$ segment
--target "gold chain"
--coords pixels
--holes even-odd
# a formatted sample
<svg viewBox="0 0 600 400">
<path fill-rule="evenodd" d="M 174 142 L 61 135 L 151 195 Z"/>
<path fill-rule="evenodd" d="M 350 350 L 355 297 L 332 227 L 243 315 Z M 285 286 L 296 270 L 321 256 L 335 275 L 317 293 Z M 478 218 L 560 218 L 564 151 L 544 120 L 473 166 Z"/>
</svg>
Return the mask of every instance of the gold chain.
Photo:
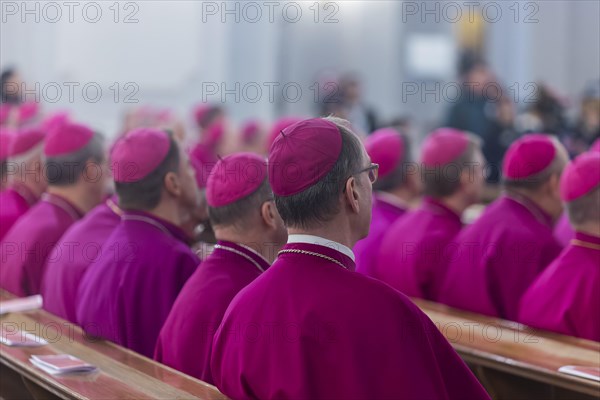
<svg viewBox="0 0 600 400">
<path fill-rule="evenodd" d="M 279 251 L 278 255 L 281 255 L 283 253 L 289 253 L 302 254 L 309 255 L 325 259 L 338 265 L 345 269 L 349 269 L 347 267 L 337 260 L 319 253 L 304 250 L 294 249 L 287 249 Z"/>
<path fill-rule="evenodd" d="M 113 200 L 109 198 L 109 199 L 106 200 L 106 205 L 110 208 L 112 212 L 119 216 L 122 216 L 123 214 L 123 213 L 122 209 L 115 204 Z"/>
<path fill-rule="evenodd" d="M 598 250 L 600 251 L 600 245 L 583 241 L 578 239 L 572 239 L 571 242 L 574 245 L 591 249 Z"/>
<path fill-rule="evenodd" d="M 219 245 L 221 244 L 216 244 L 213 249 L 219 249 L 231 252 L 245 258 L 249 261 L 256 266 L 256 267 L 261 273 L 265 270 L 253 259 L 249 256 L 238 250 L 227 246 Z"/>
</svg>

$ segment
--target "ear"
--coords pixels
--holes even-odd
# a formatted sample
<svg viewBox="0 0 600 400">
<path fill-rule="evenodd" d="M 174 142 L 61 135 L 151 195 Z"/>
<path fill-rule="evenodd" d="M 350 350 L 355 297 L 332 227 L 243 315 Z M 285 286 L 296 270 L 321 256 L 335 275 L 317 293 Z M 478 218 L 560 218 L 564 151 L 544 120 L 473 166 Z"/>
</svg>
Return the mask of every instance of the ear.
<svg viewBox="0 0 600 400">
<path fill-rule="evenodd" d="M 360 196 L 357 187 L 358 183 L 354 176 L 351 176 L 346 182 L 345 186 L 345 190 L 343 194 L 345 200 L 354 213 L 358 214 L 360 210 L 359 199 Z"/>
<path fill-rule="evenodd" d="M 277 210 L 275 209 L 275 205 L 273 201 L 265 201 L 261 206 L 260 211 L 261 217 L 266 226 L 267 226 L 271 229 L 277 229 Z"/>
<path fill-rule="evenodd" d="M 560 175 L 558 174 L 553 174 L 549 179 L 547 185 L 547 193 L 550 195 L 555 196 L 559 196 L 560 180 Z"/>
<path fill-rule="evenodd" d="M 180 180 L 178 176 L 175 172 L 169 172 L 165 175 L 163 183 L 166 191 L 172 196 L 177 198 L 181 196 L 182 192 L 182 188 Z"/>
</svg>

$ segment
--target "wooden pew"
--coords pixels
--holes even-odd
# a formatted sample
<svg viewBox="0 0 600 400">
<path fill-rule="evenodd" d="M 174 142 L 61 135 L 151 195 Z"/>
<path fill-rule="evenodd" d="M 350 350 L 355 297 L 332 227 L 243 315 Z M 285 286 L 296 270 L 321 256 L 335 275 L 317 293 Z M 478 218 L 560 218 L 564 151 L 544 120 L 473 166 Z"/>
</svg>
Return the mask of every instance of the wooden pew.
<svg viewBox="0 0 600 400">
<path fill-rule="evenodd" d="M 444 305 L 419 299 L 412 300 L 423 310 L 452 344 L 454 348 L 475 373 L 494 399 L 600 399 L 600 382 L 577 377 L 558 372 L 559 367 L 570 365 L 600 367 L 600 343 L 537 330 L 514 322 L 497 319 L 450 308 Z"/>
<path fill-rule="evenodd" d="M 205 383 L 110 342 L 89 337 L 79 328 L 57 317 L 42 310 L 21 313 L 11 313 L 0 316 L 1 327 L 11 329 L 15 328 L 35 334 L 47 340 L 49 344 L 43 347 L 31 348 L 10 347 L 0 344 L 0 397 L 7 400 L 32 398 L 37 399 L 196 399 L 216 400 L 227 399 L 213 386 Z M 55 376 L 48 374 L 33 366 L 29 361 L 31 355 L 57 354 L 67 353 L 97 366 L 100 370 L 90 374 Z M 0 291 L 0 301 L 13 298 L 10 294 Z"/>
</svg>

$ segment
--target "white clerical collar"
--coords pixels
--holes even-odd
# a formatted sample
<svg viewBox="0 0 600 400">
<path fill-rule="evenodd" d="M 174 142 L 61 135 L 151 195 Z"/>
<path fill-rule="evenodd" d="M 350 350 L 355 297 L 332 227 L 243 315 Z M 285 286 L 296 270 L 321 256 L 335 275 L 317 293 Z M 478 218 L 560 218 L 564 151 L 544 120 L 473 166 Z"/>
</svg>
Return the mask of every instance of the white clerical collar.
<svg viewBox="0 0 600 400">
<path fill-rule="evenodd" d="M 340 243 L 314 235 L 300 234 L 291 234 L 288 238 L 288 244 L 293 243 L 301 243 L 314 244 L 324 246 L 338 251 L 344 254 L 354 261 L 355 261 L 355 256 L 352 250 L 346 246 Z"/>
</svg>

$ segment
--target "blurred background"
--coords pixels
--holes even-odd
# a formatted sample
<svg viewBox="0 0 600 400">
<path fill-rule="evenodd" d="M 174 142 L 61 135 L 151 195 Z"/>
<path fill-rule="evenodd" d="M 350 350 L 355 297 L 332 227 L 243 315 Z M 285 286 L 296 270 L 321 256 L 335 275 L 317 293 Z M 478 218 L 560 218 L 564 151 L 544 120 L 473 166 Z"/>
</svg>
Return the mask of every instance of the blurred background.
<svg viewBox="0 0 600 400">
<path fill-rule="evenodd" d="M 469 130 L 484 138 L 488 161 L 499 161 L 507 144 L 526 131 L 541 131 L 559 135 L 573 156 L 582 151 L 600 134 L 600 1 L 593 1 L 370 1 L 225 1 L 198 1 L 0 2 L 2 11 L 0 63 L 3 73 L 3 126 L 25 125 L 63 112 L 113 138 L 132 126 L 175 121 L 188 137 L 207 127 L 206 115 L 227 118 L 227 135 L 242 135 L 250 119 L 267 132 L 277 118 L 335 114 L 348 118 L 359 132 L 366 135 L 378 127 L 393 125 L 418 142 L 429 130 L 445 124 Z M 7 105 L 22 104 L 19 113 Z"/>
</svg>

